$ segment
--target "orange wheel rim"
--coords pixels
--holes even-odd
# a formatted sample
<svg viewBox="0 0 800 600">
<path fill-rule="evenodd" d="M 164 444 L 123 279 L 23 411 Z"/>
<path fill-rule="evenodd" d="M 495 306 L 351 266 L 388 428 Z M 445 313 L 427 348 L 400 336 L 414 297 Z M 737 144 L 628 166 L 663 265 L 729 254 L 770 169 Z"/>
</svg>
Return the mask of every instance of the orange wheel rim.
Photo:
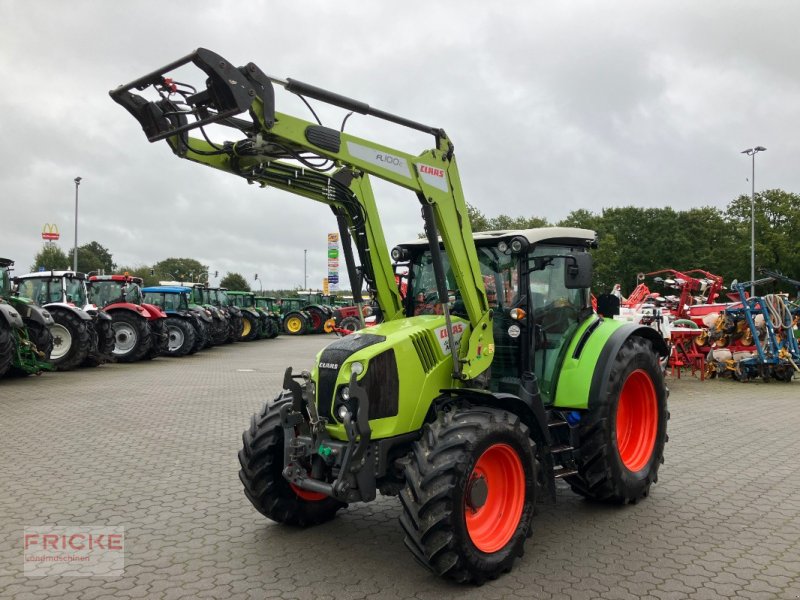
<svg viewBox="0 0 800 600">
<path fill-rule="evenodd" d="M 327 496 L 322 493 L 305 490 L 299 487 L 292 483 L 289 484 L 291 488 L 297 496 L 303 500 L 313 502 L 324 500 Z"/>
<path fill-rule="evenodd" d="M 623 386 L 618 403 L 616 421 L 617 446 L 620 458 L 626 468 L 633 472 L 637 472 L 644 468 L 650 460 L 655 446 L 658 424 L 658 405 L 655 387 L 649 375 L 643 370 L 639 369 L 629 374 Z"/>
<path fill-rule="evenodd" d="M 495 444 L 487 449 L 478 459 L 468 481 L 465 496 L 465 518 L 467 531 L 472 542 L 479 551 L 486 553 L 493 553 L 503 548 L 513 536 L 518 527 L 524 506 L 526 490 L 525 475 L 521 459 L 513 448 L 506 444 Z"/>
</svg>

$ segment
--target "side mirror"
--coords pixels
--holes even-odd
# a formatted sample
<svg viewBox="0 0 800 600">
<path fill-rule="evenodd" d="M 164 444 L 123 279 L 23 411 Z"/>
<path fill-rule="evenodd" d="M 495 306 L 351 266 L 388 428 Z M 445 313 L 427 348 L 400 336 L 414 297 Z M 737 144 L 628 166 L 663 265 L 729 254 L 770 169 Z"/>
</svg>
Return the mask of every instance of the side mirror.
<svg viewBox="0 0 800 600">
<path fill-rule="evenodd" d="M 582 289 L 591 287 L 592 275 L 592 256 L 588 253 L 584 252 L 570 255 L 566 260 L 566 265 L 564 282 L 566 289 Z"/>
</svg>

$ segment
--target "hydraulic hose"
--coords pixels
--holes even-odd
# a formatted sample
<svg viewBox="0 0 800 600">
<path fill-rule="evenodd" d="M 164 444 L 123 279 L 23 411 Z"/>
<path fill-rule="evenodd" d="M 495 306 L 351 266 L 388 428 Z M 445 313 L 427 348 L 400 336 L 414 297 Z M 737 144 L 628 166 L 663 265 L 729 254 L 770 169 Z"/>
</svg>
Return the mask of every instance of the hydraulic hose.
<svg viewBox="0 0 800 600">
<path fill-rule="evenodd" d="M 791 329 L 793 322 L 792 316 L 787 304 L 782 296 L 775 294 L 771 294 L 763 297 L 764 302 L 768 312 L 772 326 L 776 329 Z"/>
</svg>

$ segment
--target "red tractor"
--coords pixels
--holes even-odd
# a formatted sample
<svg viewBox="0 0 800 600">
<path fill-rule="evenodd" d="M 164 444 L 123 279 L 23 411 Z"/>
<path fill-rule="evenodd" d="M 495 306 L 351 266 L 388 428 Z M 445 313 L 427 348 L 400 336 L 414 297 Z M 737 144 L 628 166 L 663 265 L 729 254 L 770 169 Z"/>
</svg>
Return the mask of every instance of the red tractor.
<svg viewBox="0 0 800 600">
<path fill-rule="evenodd" d="M 92 301 L 112 317 L 115 341 L 114 357 L 121 362 L 132 362 L 144 359 L 150 359 L 167 353 L 169 338 L 166 324 L 167 314 L 155 305 L 143 303 L 141 288 L 143 279 L 126 275 L 108 275 L 90 276 L 89 281 Z"/>
</svg>

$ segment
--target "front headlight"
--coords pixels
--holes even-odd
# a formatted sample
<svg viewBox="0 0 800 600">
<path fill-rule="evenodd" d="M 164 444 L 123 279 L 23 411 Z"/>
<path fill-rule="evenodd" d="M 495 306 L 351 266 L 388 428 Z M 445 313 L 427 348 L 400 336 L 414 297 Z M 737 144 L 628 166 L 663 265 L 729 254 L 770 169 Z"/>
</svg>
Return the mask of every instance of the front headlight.
<svg viewBox="0 0 800 600">
<path fill-rule="evenodd" d="M 358 376 L 359 375 L 364 372 L 364 364 L 358 361 L 354 361 L 356 362 L 351 363 L 351 372 Z"/>
</svg>

